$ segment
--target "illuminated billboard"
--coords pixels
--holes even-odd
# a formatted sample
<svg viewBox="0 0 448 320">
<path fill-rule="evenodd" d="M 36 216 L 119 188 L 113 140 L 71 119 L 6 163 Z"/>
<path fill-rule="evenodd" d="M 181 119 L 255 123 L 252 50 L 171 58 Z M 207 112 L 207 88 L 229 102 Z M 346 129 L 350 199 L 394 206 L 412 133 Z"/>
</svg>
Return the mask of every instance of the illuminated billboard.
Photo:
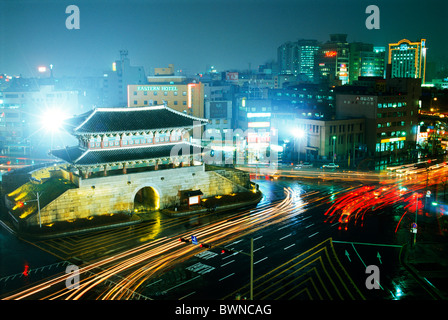
<svg viewBox="0 0 448 320">
<path fill-rule="evenodd" d="M 239 77 L 239 73 L 237 72 L 226 72 L 226 80 L 229 81 L 237 81 Z"/>
</svg>

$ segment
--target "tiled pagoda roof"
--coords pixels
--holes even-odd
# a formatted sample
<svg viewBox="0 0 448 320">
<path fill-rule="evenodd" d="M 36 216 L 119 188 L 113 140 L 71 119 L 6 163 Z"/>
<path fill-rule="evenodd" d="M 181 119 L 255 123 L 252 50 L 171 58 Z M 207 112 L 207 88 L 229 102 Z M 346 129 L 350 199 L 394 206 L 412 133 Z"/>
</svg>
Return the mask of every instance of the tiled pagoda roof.
<svg viewBox="0 0 448 320">
<path fill-rule="evenodd" d="M 203 152 L 203 147 L 184 142 L 181 143 L 174 143 L 126 147 L 122 147 L 99 149 L 86 149 L 78 146 L 74 147 L 68 147 L 63 149 L 53 150 L 52 149 L 51 154 L 74 165 L 87 166 L 108 164 L 144 160 L 149 160 L 174 156 L 182 156 L 186 157 Z"/>
<path fill-rule="evenodd" d="M 97 108 L 80 115 L 76 116 L 65 121 L 65 127 L 67 131 L 75 135 L 116 133 L 127 132 L 138 132 L 154 130 L 181 128 L 191 128 L 207 123 L 206 119 L 194 117 L 161 105 L 162 106 L 136 107 L 110 108 Z"/>
</svg>

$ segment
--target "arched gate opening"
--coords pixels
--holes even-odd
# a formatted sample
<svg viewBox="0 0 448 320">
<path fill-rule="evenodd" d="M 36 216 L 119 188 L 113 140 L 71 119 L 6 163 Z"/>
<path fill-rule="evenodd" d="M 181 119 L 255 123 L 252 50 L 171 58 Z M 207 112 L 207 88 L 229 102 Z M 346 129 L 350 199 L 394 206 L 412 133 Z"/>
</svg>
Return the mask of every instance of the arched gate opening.
<svg viewBox="0 0 448 320">
<path fill-rule="evenodd" d="M 152 187 L 148 186 L 149 187 L 144 187 L 138 190 L 134 198 L 134 210 L 137 212 L 146 212 L 158 210 L 160 207 L 160 196 L 156 190 Z"/>
</svg>

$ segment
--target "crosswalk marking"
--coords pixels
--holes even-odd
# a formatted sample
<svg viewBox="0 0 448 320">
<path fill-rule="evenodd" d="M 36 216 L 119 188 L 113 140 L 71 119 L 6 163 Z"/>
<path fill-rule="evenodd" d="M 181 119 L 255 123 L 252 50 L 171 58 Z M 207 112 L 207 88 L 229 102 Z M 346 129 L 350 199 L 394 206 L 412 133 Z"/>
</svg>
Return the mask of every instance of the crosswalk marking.
<svg viewBox="0 0 448 320">
<path fill-rule="evenodd" d="M 210 259 L 218 255 L 217 253 L 210 251 L 205 251 L 201 252 L 195 255 L 195 257 L 196 257 L 206 260 Z"/>
<path fill-rule="evenodd" d="M 186 268 L 188 270 L 202 275 L 203 274 L 207 273 L 215 269 L 216 268 L 199 262 L 195 264 Z"/>
</svg>

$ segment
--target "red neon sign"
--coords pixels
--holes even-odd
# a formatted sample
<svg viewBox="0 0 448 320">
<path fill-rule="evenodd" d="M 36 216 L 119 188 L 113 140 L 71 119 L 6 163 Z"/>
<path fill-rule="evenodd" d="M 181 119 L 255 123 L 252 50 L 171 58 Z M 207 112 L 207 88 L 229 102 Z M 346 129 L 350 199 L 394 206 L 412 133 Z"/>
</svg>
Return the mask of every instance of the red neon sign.
<svg viewBox="0 0 448 320">
<path fill-rule="evenodd" d="M 325 53 L 325 57 L 333 57 L 337 55 L 337 52 L 335 51 L 328 51 L 326 52 Z"/>
</svg>

